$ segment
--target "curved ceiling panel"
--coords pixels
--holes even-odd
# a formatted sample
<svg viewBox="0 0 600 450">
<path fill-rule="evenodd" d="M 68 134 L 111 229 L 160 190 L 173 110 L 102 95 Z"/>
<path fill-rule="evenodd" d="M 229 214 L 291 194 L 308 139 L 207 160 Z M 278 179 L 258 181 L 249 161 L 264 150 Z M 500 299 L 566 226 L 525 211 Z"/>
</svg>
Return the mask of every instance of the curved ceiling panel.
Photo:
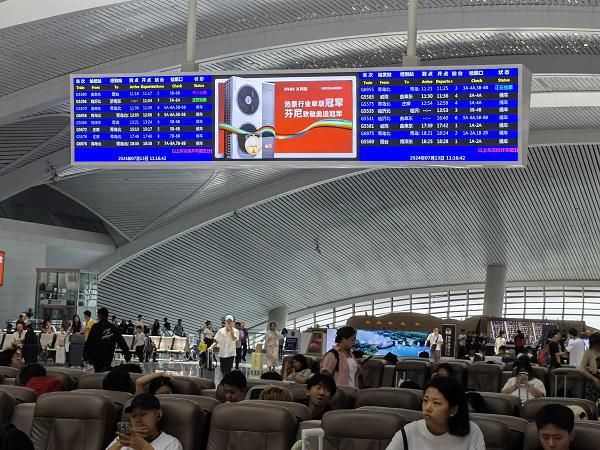
<svg viewBox="0 0 600 450">
<path fill-rule="evenodd" d="M 215 222 L 154 248 L 125 264 L 105 277 L 100 285 L 100 301 L 120 315 L 144 305 L 144 314 L 158 317 L 174 309 L 187 318 L 215 318 L 232 311 L 243 316 L 251 323 L 263 322 L 269 309 L 285 304 L 294 311 L 334 301 L 373 293 L 435 285 L 483 282 L 487 263 L 507 263 L 509 280 L 596 279 L 600 277 L 600 166 L 598 146 L 558 146 L 531 149 L 529 167 L 521 170 L 379 170 L 345 178 L 282 197 Z"/>
<path fill-rule="evenodd" d="M 31 161 L 55 151 L 54 143 L 60 141 L 66 133 L 70 117 L 62 115 L 52 115 L 19 122 L 0 127 L 0 174 L 6 173 L 24 165 Z"/>
</svg>

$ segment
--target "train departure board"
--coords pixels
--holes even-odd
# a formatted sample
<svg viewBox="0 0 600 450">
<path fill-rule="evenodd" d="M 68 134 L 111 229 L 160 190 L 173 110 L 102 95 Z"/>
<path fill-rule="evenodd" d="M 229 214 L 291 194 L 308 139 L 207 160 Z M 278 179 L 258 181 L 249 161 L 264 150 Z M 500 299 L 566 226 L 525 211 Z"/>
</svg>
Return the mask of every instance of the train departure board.
<svg viewBox="0 0 600 450">
<path fill-rule="evenodd" d="M 522 65 L 431 67 L 308 72 L 183 74 L 177 75 L 133 74 L 71 75 L 71 112 L 72 164 L 90 167 L 173 166 L 218 167 L 280 166 L 304 168 L 327 167 L 361 167 L 468 166 L 519 167 L 526 163 L 531 75 Z"/>
<path fill-rule="evenodd" d="M 199 162 L 211 161 L 213 157 L 214 140 L 213 135 L 213 104 L 212 77 L 208 75 L 181 75 L 177 76 L 149 75 L 112 75 L 108 76 L 72 76 L 72 154 L 74 162 L 113 163 Z"/>
<path fill-rule="evenodd" d="M 521 86 L 518 67 L 496 68 L 448 68 L 361 72 L 359 76 L 359 98 L 360 160 L 365 161 L 464 162 L 477 163 L 498 161 L 507 162 L 518 162 L 521 156 L 520 147 L 520 126 L 521 120 L 519 90 Z"/>
</svg>

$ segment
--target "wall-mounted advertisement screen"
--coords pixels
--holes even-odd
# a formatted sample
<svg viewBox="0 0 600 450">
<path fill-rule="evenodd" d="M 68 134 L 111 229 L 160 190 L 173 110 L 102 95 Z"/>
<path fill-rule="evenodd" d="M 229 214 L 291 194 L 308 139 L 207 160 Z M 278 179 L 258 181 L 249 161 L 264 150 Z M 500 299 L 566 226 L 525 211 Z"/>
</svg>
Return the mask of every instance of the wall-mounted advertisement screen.
<svg viewBox="0 0 600 450">
<path fill-rule="evenodd" d="M 362 69 L 358 71 L 260 74 L 256 73 L 156 75 L 151 74 L 71 75 L 71 110 L 72 164 L 91 167 L 171 166 L 224 167 L 275 166 L 298 167 L 337 167 L 488 166 L 512 167 L 525 165 L 526 157 L 531 75 L 522 65 L 500 66 L 468 66 L 379 69 Z"/>
<path fill-rule="evenodd" d="M 429 333 L 417 331 L 372 330 L 362 330 L 358 329 L 357 334 L 356 343 L 354 349 L 363 351 L 366 355 L 383 356 L 390 352 L 399 357 L 407 357 L 411 356 L 418 357 L 419 353 L 424 351 L 428 352 L 429 348 L 425 346 L 425 342 Z"/>
</svg>

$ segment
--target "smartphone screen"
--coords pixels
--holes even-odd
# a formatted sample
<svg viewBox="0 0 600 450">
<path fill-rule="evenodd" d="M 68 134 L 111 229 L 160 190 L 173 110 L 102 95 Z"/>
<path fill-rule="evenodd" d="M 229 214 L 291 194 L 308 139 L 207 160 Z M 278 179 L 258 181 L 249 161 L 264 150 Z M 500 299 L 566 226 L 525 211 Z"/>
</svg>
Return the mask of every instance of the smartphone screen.
<svg viewBox="0 0 600 450">
<path fill-rule="evenodd" d="M 117 432 L 125 434 L 130 434 L 130 423 L 128 422 L 118 422 L 117 425 Z"/>
</svg>

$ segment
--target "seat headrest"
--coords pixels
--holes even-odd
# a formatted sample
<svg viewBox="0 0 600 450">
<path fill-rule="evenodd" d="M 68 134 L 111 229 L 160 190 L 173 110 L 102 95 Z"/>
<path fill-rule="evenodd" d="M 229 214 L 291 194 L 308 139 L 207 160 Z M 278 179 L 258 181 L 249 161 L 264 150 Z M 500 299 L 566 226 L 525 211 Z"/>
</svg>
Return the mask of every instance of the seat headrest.
<svg viewBox="0 0 600 450">
<path fill-rule="evenodd" d="M 83 375 L 79 378 L 78 387 L 80 389 L 103 389 L 103 380 L 107 373 L 95 373 L 93 374 L 87 374 Z"/>
<path fill-rule="evenodd" d="M 5 391 L 0 390 L 0 423 L 5 423 L 10 421 L 14 409 L 17 403 L 16 399 L 9 393 Z"/>
<path fill-rule="evenodd" d="M 91 393 L 75 392 L 53 392 L 42 395 L 36 400 L 35 417 L 44 417 L 66 419 L 77 419 L 81 420 L 92 419 L 97 419 L 103 416 L 101 411 L 108 410 L 115 412 L 112 403 L 108 398 Z M 69 407 L 62 407 L 67 404 Z"/>
<path fill-rule="evenodd" d="M 322 427 L 327 437 L 351 439 L 391 440 L 397 431 L 407 423 L 409 422 L 397 414 L 390 414 L 384 411 L 370 410 L 364 410 L 350 410 L 330 411 L 323 416 L 322 423 Z"/>
<path fill-rule="evenodd" d="M 302 404 L 291 402 L 272 400 L 245 400 L 241 403 L 249 404 L 266 405 L 270 405 L 279 406 L 284 408 L 288 410 L 296 417 L 300 419 L 300 421 L 311 420 L 311 416 L 310 411 L 308 407 Z"/>
<path fill-rule="evenodd" d="M 37 393 L 32 389 L 26 387 L 10 385 L 0 385 L 0 391 L 4 391 L 8 393 L 13 396 L 18 403 L 32 403 L 36 402 L 37 398 Z"/>
<path fill-rule="evenodd" d="M 534 420 L 537 413 L 542 407 L 548 404 L 560 404 L 566 406 L 573 405 L 577 405 L 585 410 L 590 420 L 596 420 L 598 417 L 598 409 L 595 403 L 589 400 L 577 398 L 549 397 L 545 397 L 541 398 L 537 398 L 529 400 L 525 402 L 521 411 L 522 417 L 528 420 Z"/>
<path fill-rule="evenodd" d="M 199 406 L 206 411 L 211 412 L 220 402 L 213 398 L 198 395 L 176 394 L 164 394 L 162 395 L 158 395 L 159 401 L 163 402 L 163 398 L 182 399 L 188 400 L 193 402 Z"/>
<path fill-rule="evenodd" d="M 249 431 L 265 433 L 274 433 L 291 428 L 295 430 L 297 423 L 296 419 L 288 409 L 270 404 L 261 405 L 253 402 L 222 403 L 212 410 L 211 428 L 216 428 L 235 431 Z"/>
<path fill-rule="evenodd" d="M 358 391 L 355 404 L 356 409 L 362 406 L 383 406 L 395 408 L 413 409 L 416 410 L 420 409 L 421 404 L 421 400 L 417 394 L 406 389 L 392 388 L 376 388 L 372 389 L 366 389 Z"/>
<path fill-rule="evenodd" d="M 123 405 L 133 398 L 132 394 L 127 392 L 115 391 L 100 389 L 76 389 L 71 393 L 93 394 L 98 395 L 102 395 L 106 397 L 114 403 L 118 404 Z"/>
</svg>

